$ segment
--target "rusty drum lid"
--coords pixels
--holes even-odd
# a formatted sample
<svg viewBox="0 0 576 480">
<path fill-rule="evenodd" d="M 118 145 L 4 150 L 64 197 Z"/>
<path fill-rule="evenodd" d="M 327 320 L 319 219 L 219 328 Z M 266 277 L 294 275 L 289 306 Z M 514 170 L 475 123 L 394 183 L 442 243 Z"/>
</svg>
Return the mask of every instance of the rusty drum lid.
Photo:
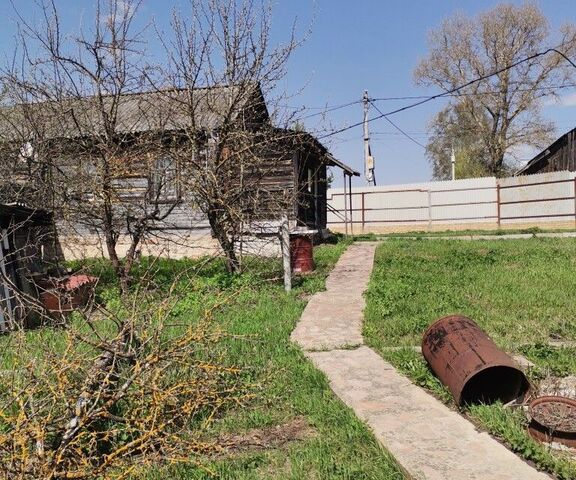
<svg viewBox="0 0 576 480">
<path fill-rule="evenodd" d="M 576 448 L 576 400 L 567 397 L 555 396 L 545 396 L 534 399 L 529 406 L 529 413 L 532 419 L 527 429 L 533 438 L 543 442 L 555 442 L 560 443 L 572 448 Z"/>
<path fill-rule="evenodd" d="M 555 396 L 545 396 L 534 399 L 529 406 L 529 412 L 531 417 L 540 424 L 554 431 L 560 431 L 568 433 L 576 433 L 576 400 L 567 397 Z"/>
</svg>

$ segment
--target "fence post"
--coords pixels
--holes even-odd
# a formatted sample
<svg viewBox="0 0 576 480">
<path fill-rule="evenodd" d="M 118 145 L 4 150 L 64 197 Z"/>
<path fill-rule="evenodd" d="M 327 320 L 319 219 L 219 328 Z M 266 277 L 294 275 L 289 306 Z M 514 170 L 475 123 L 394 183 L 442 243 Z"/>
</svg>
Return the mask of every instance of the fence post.
<svg viewBox="0 0 576 480">
<path fill-rule="evenodd" d="M 291 289 L 291 271 L 290 250 L 289 227 L 288 217 L 284 215 L 281 222 L 280 231 L 281 248 L 283 261 L 284 281 L 285 291 L 290 293 Z"/>
<path fill-rule="evenodd" d="M 352 185 L 351 183 L 352 179 L 352 175 L 348 175 L 348 190 L 349 198 L 350 218 L 350 232 L 352 236 L 353 234 L 353 228 L 354 218 L 352 202 L 353 198 L 352 191 Z"/>
<path fill-rule="evenodd" d="M 499 229 L 501 226 L 501 210 L 500 191 L 500 185 L 496 179 L 497 185 L 496 183 L 497 197 L 497 225 Z"/>
<path fill-rule="evenodd" d="M 574 183 L 573 188 L 574 186 L 574 206 L 575 214 L 574 212 L 575 218 L 575 228 L 576 226 L 576 174 L 575 174 L 573 179 Z"/>
<path fill-rule="evenodd" d="M 361 212 L 362 230 L 362 234 L 366 233 L 365 232 L 365 192 L 362 192 L 361 195 Z M 575 180 L 576 182 L 576 178 L 575 176 Z"/>
<path fill-rule="evenodd" d="M 430 232 L 432 229 L 432 220 L 431 201 L 431 190 L 429 189 L 427 190 L 428 210 L 428 231 Z"/>
<path fill-rule="evenodd" d="M 344 197 L 343 195 L 344 203 L 344 211 L 345 231 L 345 235 L 348 236 L 348 220 L 347 199 L 347 195 L 346 178 L 346 174 L 345 171 L 343 176 L 344 184 Z"/>
</svg>

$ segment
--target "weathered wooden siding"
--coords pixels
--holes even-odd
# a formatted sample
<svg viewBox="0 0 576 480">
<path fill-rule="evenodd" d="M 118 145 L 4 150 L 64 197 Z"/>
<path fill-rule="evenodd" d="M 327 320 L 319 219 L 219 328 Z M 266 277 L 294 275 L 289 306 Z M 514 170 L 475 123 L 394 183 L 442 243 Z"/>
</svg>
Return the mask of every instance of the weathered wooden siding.
<svg viewBox="0 0 576 480">
<path fill-rule="evenodd" d="M 238 159 L 238 163 L 231 163 L 234 172 L 230 178 L 237 178 L 249 197 L 253 193 L 253 199 L 247 204 L 247 216 L 251 219 L 244 227 L 252 232 L 265 230 L 269 233 L 276 230 L 283 215 L 287 214 L 292 226 L 297 224 L 316 229 L 326 228 L 326 179 L 325 150 L 292 133 L 274 132 L 270 139 L 265 138 L 260 149 L 254 149 L 252 158 Z M 68 192 L 75 205 L 69 205 L 74 214 L 69 216 L 69 223 L 73 217 L 75 224 L 68 223 L 62 219 L 57 219 L 63 242 L 63 248 L 69 251 L 80 245 L 82 254 L 66 255 L 70 258 L 104 251 L 102 219 L 98 214 L 92 215 L 99 196 L 91 193 L 93 189 L 90 184 L 100 172 L 97 157 L 92 158 L 90 152 L 69 152 L 63 147 L 65 154 L 59 164 L 59 168 L 76 181 L 72 184 L 68 182 L 65 187 L 75 186 L 75 191 Z M 152 190 L 151 185 L 155 185 L 156 173 L 162 169 L 149 151 L 142 157 L 136 153 L 119 156 L 118 163 L 113 165 L 116 177 L 112 182 L 116 207 L 117 230 L 127 245 L 127 218 L 141 219 L 144 213 L 155 208 L 155 201 L 145 200 Z M 205 248 L 213 248 L 209 221 L 195 205 L 183 186 L 178 189 L 183 201 L 174 207 L 179 196 L 170 194 L 160 198 L 160 212 L 171 210 L 164 220 L 156 222 L 147 238 L 146 248 L 151 252 L 168 250 L 163 243 L 154 243 L 156 239 L 173 240 L 174 245 L 187 246 L 197 243 Z M 311 192 L 307 190 L 308 169 L 312 169 L 314 185 Z M 157 158 L 166 159 L 166 152 L 158 151 Z M 86 238 L 86 246 L 78 240 Z M 179 172 L 177 178 L 184 174 Z"/>
<path fill-rule="evenodd" d="M 255 197 L 254 210 L 251 215 L 255 221 L 278 221 L 285 213 L 291 219 L 295 219 L 296 213 L 294 206 L 295 202 L 295 164 L 296 158 L 294 150 L 286 147 L 282 141 L 275 145 L 268 145 L 257 154 L 258 160 L 254 168 L 254 173 L 245 173 L 242 181 L 246 183 L 248 189 L 252 189 Z"/>
<path fill-rule="evenodd" d="M 176 206 L 167 217 L 166 219 L 161 222 L 157 222 L 157 229 L 172 230 L 180 230 L 189 231 L 211 229 L 208 221 L 204 214 L 199 210 L 194 208 L 189 204 L 183 203 Z"/>
<path fill-rule="evenodd" d="M 523 174 L 547 173 L 561 171 L 576 171 L 576 128 L 561 137 L 555 142 L 542 154 L 538 160 L 521 172 Z"/>
</svg>

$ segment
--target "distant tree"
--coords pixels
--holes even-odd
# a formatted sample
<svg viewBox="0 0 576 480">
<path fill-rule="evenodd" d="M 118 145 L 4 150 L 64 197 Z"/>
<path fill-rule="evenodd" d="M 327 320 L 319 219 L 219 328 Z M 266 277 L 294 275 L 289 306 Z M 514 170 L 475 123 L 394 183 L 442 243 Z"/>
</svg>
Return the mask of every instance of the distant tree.
<svg viewBox="0 0 576 480">
<path fill-rule="evenodd" d="M 468 150 L 464 149 L 465 150 L 455 150 L 455 175 L 456 179 L 475 178 L 490 176 L 490 174 L 486 169 L 485 165 L 477 160 L 475 156 Z M 509 172 L 504 175 L 507 175 Z"/>
<path fill-rule="evenodd" d="M 471 122 L 464 109 L 458 108 L 458 105 L 451 105 L 436 114 L 430 124 L 430 133 L 429 140 L 426 146 L 426 152 L 432 163 L 433 178 L 439 180 L 451 179 L 451 153 L 453 148 L 456 156 L 456 178 L 471 178 L 491 175 L 487 168 L 489 158 L 476 131 L 470 128 Z"/>
<path fill-rule="evenodd" d="M 551 140 L 554 125 L 540 116 L 543 98 L 557 95 L 557 87 L 569 81 L 576 72 L 560 54 L 548 53 L 475 83 L 456 93 L 452 101 L 431 123 L 432 136 L 427 150 L 437 178 L 445 178 L 449 167 L 450 149 L 453 142 L 460 144 L 484 166 L 488 174 L 500 176 L 507 170 L 506 160 L 516 147 L 524 145 L 542 147 Z M 563 25 L 558 39 L 551 38 L 549 23 L 538 7 L 530 2 L 522 5 L 501 4 L 475 18 L 468 18 L 460 14 L 445 20 L 440 28 L 432 31 L 429 42 L 431 51 L 420 63 L 413 74 L 418 85 L 435 86 L 448 91 L 473 80 L 490 74 L 552 47 L 556 47 L 570 57 L 576 52 L 576 30 L 572 24 Z"/>
</svg>

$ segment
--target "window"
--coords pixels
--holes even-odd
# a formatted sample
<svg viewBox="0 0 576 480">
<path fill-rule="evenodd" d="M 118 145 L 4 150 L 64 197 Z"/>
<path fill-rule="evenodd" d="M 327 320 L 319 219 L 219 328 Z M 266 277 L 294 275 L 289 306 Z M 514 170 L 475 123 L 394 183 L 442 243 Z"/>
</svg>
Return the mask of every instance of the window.
<svg viewBox="0 0 576 480">
<path fill-rule="evenodd" d="M 166 156 L 156 160 L 154 168 L 151 178 L 151 195 L 153 200 L 166 201 L 174 201 L 179 199 L 181 195 L 181 188 L 178 165 L 176 161 L 171 157 Z"/>
</svg>

